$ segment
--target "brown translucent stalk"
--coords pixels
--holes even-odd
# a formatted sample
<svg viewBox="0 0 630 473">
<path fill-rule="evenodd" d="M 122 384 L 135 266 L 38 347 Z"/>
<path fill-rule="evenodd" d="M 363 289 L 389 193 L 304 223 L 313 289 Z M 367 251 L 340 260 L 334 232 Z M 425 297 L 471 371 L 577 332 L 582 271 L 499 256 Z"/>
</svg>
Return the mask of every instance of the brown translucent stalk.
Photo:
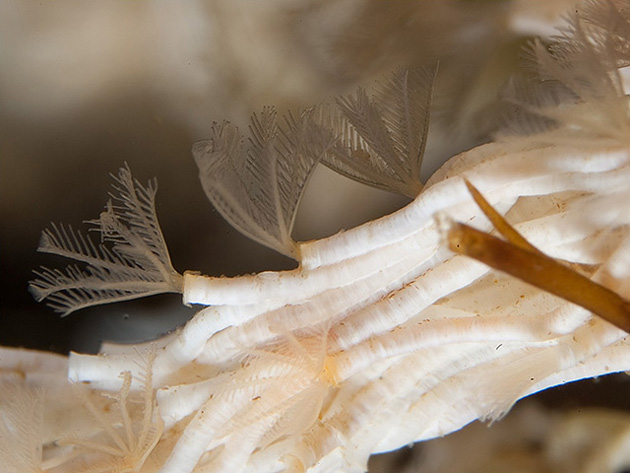
<svg viewBox="0 0 630 473">
<path fill-rule="evenodd" d="M 463 179 L 470 193 L 477 204 L 484 214 L 493 225 L 496 230 L 511 243 L 521 248 L 545 255 L 540 250 L 533 245 L 527 240 L 511 225 L 507 221 L 500 213 L 496 211 L 488 201 L 483 196 L 474 185 L 472 185 L 467 179 Z M 599 264 L 588 264 L 572 262 L 564 260 L 555 260 L 561 263 L 569 266 L 575 270 L 587 275 L 593 274 L 598 268 Z"/>
<path fill-rule="evenodd" d="M 505 241 L 461 223 L 454 223 L 448 233 L 448 244 L 452 251 L 475 259 L 493 268 L 511 275 L 525 282 L 580 306 L 590 311 L 630 334 L 630 303 L 615 292 L 593 281 L 573 269 L 546 255 L 532 245 L 513 228 L 481 195 L 474 187 L 467 182 L 468 187 L 476 201 L 500 233 L 511 241 Z"/>
<path fill-rule="evenodd" d="M 498 232 L 506 238 L 511 243 L 521 248 L 537 253 L 542 253 L 528 241 L 511 225 L 505 219 L 501 214 L 494 209 L 478 190 L 475 186 L 474 186 L 466 179 L 464 179 L 466 185 L 469 191 L 476 203 Z"/>
</svg>

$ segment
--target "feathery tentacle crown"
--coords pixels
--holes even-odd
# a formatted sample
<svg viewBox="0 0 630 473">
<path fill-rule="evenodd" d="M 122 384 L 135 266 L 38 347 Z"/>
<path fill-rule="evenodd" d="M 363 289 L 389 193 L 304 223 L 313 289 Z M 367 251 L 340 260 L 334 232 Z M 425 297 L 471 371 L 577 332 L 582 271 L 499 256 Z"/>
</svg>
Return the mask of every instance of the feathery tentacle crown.
<svg viewBox="0 0 630 473">
<path fill-rule="evenodd" d="M 45 231 L 40 249 L 88 263 L 88 269 L 42 270 L 30 286 L 34 294 L 65 313 L 85 306 L 170 291 L 183 292 L 184 302 L 205 305 L 185 327 L 161 341 L 143 388 L 144 412 L 134 417 L 125 408 L 142 360 L 141 351 L 109 346 L 108 356 L 72 354 L 69 363 L 70 380 L 91 383 L 91 388 L 121 392 L 115 400 L 124 419 L 108 433 L 116 447 L 105 445 L 99 453 L 134 458 L 132 467 L 164 472 L 219 471 L 364 471 L 368 455 L 451 432 L 478 418 L 500 418 L 516 400 L 550 386 L 606 373 L 630 370 L 628 299 L 630 295 L 630 106 L 620 68 L 630 65 L 630 8 L 621 0 L 590 2 L 547 48 L 536 42 L 531 48 L 535 75 L 512 81 L 504 93 L 515 106 L 501 139 L 453 157 L 424 184 L 419 179 L 436 68 L 402 69 L 368 95 L 365 90 L 279 121 L 271 107 L 253 116 L 248 138 L 228 123 L 214 123 L 208 140 L 195 144 L 193 152 L 207 196 L 226 219 L 244 234 L 301 262 L 296 270 L 216 279 L 186 272 L 182 277 L 172 269 L 154 211 L 155 185 L 141 186 L 124 167 L 118 176 L 114 201 L 95 224 L 103 236 L 101 245 L 64 226 Z M 413 202 L 396 213 L 319 241 L 295 243 L 290 236 L 297 206 L 311 172 L 318 161 L 361 182 L 416 197 Z M 139 432 L 142 442 L 126 442 L 124 434 Z M 507 241 L 487 235 L 496 229 Z M 529 261 L 547 268 L 541 274 Z M 105 435 L 96 427 L 95 441 Z"/>
<path fill-rule="evenodd" d="M 173 268 L 155 210 L 155 196 L 158 188 L 154 180 L 145 186 L 134 180 L 128 167 L 122 167 L 114 180 L 114 191 L 99 219 L 87 222 L 101 235 L 101 243 L 95 243 L 87 236 L 69 226 L 55 225 L 43 231 L 38 251 L 59 255 L 86 264 L 85 270 L 76 265 L 68 266 L 65 271 L 44 268 L 34 273 L 39 277 L 30 283 L 29 289 L 37 301 L 46 299 L 49 305 L 63 315 L 89 306 L 132 299 L 167 292 L 181 292 L 182 278 Z"/>
</svg>

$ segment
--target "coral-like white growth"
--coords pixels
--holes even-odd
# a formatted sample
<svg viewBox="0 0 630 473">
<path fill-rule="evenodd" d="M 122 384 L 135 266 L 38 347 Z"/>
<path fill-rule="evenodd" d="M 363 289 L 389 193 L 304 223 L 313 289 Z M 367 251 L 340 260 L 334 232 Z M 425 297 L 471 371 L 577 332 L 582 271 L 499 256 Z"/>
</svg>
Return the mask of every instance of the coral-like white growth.
<svg viewBox="0 0 630 473">
<path fill-rule="evenodd" d="M 61 443 L 71 445 L 87 459 L 86 464 L 79 470 L 88 473 L 112 472 L 110 473 L 139 472 L 160 439 L 163 431 L 163 421 L 156 411 L 151 375 L 151 360 L 147 365 L 140 394 L 130 392 L 132 380 L 131 372 L 126 371 L 121 373 L 122 384 L 118 392 L 113 394 L 105 392 L 100 394 L 114 402 L 102 403 L 103 399 L 93 400 L 84 392 L 83 402 L 94 419 L 95 433 L 86 439 L 75 435 L 62 439 Z"/>
<path fill-rule="evenodd" d="M 596 159 L 574 147 L 538 145 L 516 140 L 482 146 L 451 160 L 431 181 L 415 201 L 396 213 L 347 232 L 300 246 L 303 262 L 297 270 L 231 278 L 208 278 L 187 272 L 184 282 L 185 302 L 210 304 L 159 350 L 153 368 L 154 385 L 167 428 L 182 433 L 163 471 L 191 471 L 198 460 L 200 471 L 218 471 L 238 464 L 246 471 L 275 471 L 282 468 L 363 470 L 369 454 L 448 433 L 478 418 L 498 418 L 519 398 L 545 388 L 576 379 L 630 369 L 630 341 L 626 333 L 581 308 L 448 250 L 435 215 L 472 223 L 479 228 L 491 228 L 469 194 L 462 177 L 474 181 L 492 205 L 507 212 L 507 219 L 530 241 L 549 255 L 593 269 L 590 277 L 626 298 L 630 297 L 630 188 L 630 149 L 601 147 Z M 134 369 L 134 353 L 101 356 L 71 355 L 70 378 L 113 390 L 116 372 Z"/>
<path fill-rule="evenodd" d="M 536 288 L 449 249 L 443 222 L 457 221 L 491 232 L 492 226 L 473 198 L 465 182 L 472 182 L 486 199 L 531 245 L 589 279 L 606 288 L 627 306 L 630 293 L 630 149 L 627 133 L 630 114 L 619 68 L 630 64 L 629 52 L 617 39 L 630 39 L 630 14 L 624 1 L 589 3 L 588 18 L 577 17 L 549 53 L 537 46 L 539 79 L 552 80 L 553 107 L 545 88 L 511 96 L 516 107 L 511 130 L 536 136 L 519 136 L 480 146 L 451 159 L 428 181 L 413 202 L 393 214 L 322 240 L 295 244 L 289 235 L 295 208 L 312 163 L 335 148 L 324 123 L 313 124 L 315 132 L 303 132 L 309 122 L 289 121 L 289 131 L 279 129 L 270 109 L 254 127 L 250 153 L 240 151 L 241 138 L 228 126 L 215 127 L 213 139 L 195 148 L 207 193 L 240 229 L 256 239 L 299 259 L 298 269 L 229 278 L 212 278 L 189 272 L 181 280 L 171 267 L 153 211 L 154 189 L 142 187 L 123 171 L 118 181 L 125 210 L 109 208 L 98 224 L 113 250 L 100 249 L 73 233 L 57 232 L 49 248 L 103 268 L 91 273 L 44 271 L 33 284 L 42 296 L 61 290 L 61 309 L 85 306 L 94 290 L 97 302 L 152 292 L 147 289 L 182 290 L 184 303 L 206 305 L 183 329 L 149 345 L 130 348 L 107 346 L 100 355 L 71 354 L 68 367 L 70 381 L 89 384 L 89 397 L 77 412 L 85 441 L 74 440 L 64 447 L 72 426 L 42 440 L 8 416 L 5 431 L 21 432 L 32 452 L 21 454 L 27 467 L 37 468 L 41 446 L 47 471 L 62 472 L 82 470 L 165 472 L 257 471 L 364 471 L 369 455 L 452 432 L 473 420 L 500 418 L 516 400 L 545 388 L 578 379 L 630 369 L 630 338 L 627 333 L 581 306 L 552 295 L 553 283 Z M 405 123 L 406 106 L 386 111 L 359 92 L 356 99 L 340 102 L 350 137 L 347 152 L 396 148 L 409 138 L 409 128 L 426 133 L 426 115 Z M 410 140 L 406 172 L 387 175 L 381 187 L 396 188 L 389 179 L 395 174 L 406 191 L 415 185 L 424 144 Z M 293 183 L 286 169 L 289 154 L 300 149 L 295 140 L 318 144 Z M 355 174 L 357 179 L 371 181 L 382 163 L 395 167 L 396 152 L 389 150 Z M 236 188 L 222 188 L 208 179 L 213 164 L 228 166 Z M 270 188 L 261 193 L 261 180 L 232 172 L 240 166 L 264 169 Z M 401 78 L 415 76 L 398 73 L 391 90 L 404 97 L 412 94 Z M 423 82 L 417 95 L 426 106 L 432 87 Z M 113 405 L 96 401 L 102 391 L 116 392 Z M 582 60 L 580 68 L 568 67 L 572 51 Z M 47 384 L 26 376 L 28 390 Z M 134 277 L 114 279 L 109 267 Z M 345 161 L 328 158 L 330 166 L 345 167 Z M 587 115 L 589 103 L 603 118 Z M 140 384 L 148 355 L 153 360 Z M 142 407 L 131 406 L 137 393 Z M 26 410 L 8 403 L 10 412 Z M 594 300 L 592 310 L 608 301 Z M 125 293 L 127 282 L 137 293 Z M 0 355 L 16 358 L 9 349 Z M 87 282 L 87 292 L 77 285 Z"/>
<path fill-rule="evenodd" d="M 49 305 L 64 315 L 88 306 L 131 299 L 164 292 L 179 292 L 181 285 L 181 276 L 173 269 L 164 239 L 156 216 L 154 200 L 158 185 L 151 181 L 146 187 L 134 180 L 128 167 L 123 167 L 115 178 L 113 187 L 116 192 L 98 219 L 90 222 L 101 234 L 102 241 L 97 246 L 90 238 L 68 227 L 54 225 L 43 232 L 38 250 L 70 258 L 88 265 L 85 271 L 75 265 L 67 267 L 65 272 L 44 268 L 36 273 L 40 278 L 31 282 L 29 289 L 38 302 L 46 298 Z"/>
</svg>

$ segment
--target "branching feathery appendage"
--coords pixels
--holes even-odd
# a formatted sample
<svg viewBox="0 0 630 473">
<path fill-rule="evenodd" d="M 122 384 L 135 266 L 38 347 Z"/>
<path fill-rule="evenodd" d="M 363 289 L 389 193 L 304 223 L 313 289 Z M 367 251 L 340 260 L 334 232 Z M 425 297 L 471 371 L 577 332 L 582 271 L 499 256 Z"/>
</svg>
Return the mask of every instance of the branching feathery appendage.
<svg viewBox="0 0 630 473">
<path fill-rule="evenodd" d="M 313 110 L 303 112 L 296 118 L 291 115 L 286 116 L 283 123 L 278 123 L 276 110 L 267 106 L 261 113 L 252 115 L 249 135 L 247 141 L 237 128 L 226 122 L 213 124 L 210 139 L 198 142 L 193 147 L 193 155 L 198 166 L 201 182 L 208 198 L 227 221 L 245 235 L 262 244 L 297 259 L 296 247 L 291 235 L 297 209 L 308 180 L 316 165 L 333 142 L 333 138 L 320 126 L 313 123 Z"/>
<path fill-rule="evenodd" d="M 181 292 L 182 277 L 173 269 L 155 211 L 156 182 L 150 182 L 146 187 L 134 180 L 128 167 L 120 169 L 113 185 L 115 192 L 98 220 L 89 221 L 101 235 L 101 242 L 96 244 L 87 236 L 69 226 L 55 225 L 43 232 L 38 250 L 76 260 L 86 265 L 84 269 L 76 265 L 70 265 L 64 270 L 44 268 L 34 273 L 39 277 L 30 282 L 29 289 L 38 301 L 46 299 L 49 305 L 64 316 L 76 310 L 95 305 L 138 298 L 159 293 Z"/>
<path fill-rule="evenodd" d="M 206 278 L 188 273 L 181 284 L 185 303 L 206 304 L 183 328 L 161 339 L 141 393 L 134 392 L 141 351 L 107 344 L 100 355 L 70 354 L 68 366 L 69 380 L 88 384 L 90 392 L 78 421 L 88 434 L 73 444 L 73 452 L 48 449 L 60 472 L 72 472 L 78 460 L 95 469 L 171 473 L 212 472 L 365 471 L 369 455 L 452 432 L 477 419 L 499 419 L 520 397 L 573 380 L 630 370 L 630 336 L 593 313 L 609 316 L 608 303 L 630 298 L 630 154 L 626 135 L 597 133 L 597 120 L 582 120 L 589 143 L 521 137 L 482 145 L 452 158 L 434 174 L 411 204 L 393 214 L 321 240 L 296 244 L 289 238 L 294 213 L 313 161 L 340 145 L 378 157 L 383 163 L 363 167 L 355 174 L 383 174 L 374 185 L 418 182 L 400 176 L 419 167 L 422 141 L 412 140 L 408 130 L 426 130 L 426 108 L 415 118 L 403 99 L 380 106 L 380 96 L 423 97 L 418 103 L 429 104 L 430 86 L 414 94 L 402 73 L 371 100 L 364 91 L 339 103 L 348 115 L 339 141 L 331 142 L 328 130 L 313 124 L 311 111 L 280 127 L 271 108 L 253 118 L 249 143 L 229 124 L 214 125 L 212 139 L 198 144 L 194 150 L 206 194 L 240 231 L 301 261 L 298 269 L 228 278 Z M 74 231 L 58 228 L 44 234 L 44 247 L 97 268 L 66 273 L 52 271 L 34 287 L 38 295 L 66 295 L 58 304 L 65 309 L 78 307 L 73 298 L 89 299 L 93 293 L 76 290 L 73 279 L 87 280 L 114 301 L 119 294 L 105 284 L 149 283 L 135 273 L 148 272 L 161 282 L 173 274 L 153 211 L 154 187 L 142 188 L 123 170 L 117 186 L 121 195 L 97 222 L 104 239 L 98 247 Z M 554 53 L 548 71 L 597 110 L 589 72 L 571 69 L 568 59 Z M 494 226 L 507 240 L 503 255 L 528 254 L 526 260 L 498 258 L 517 278 L 489 266 L 497 240 L 487 239 Z M 463 240 L 477 234 L 462 226 L 451 227 L 451 249 L 445 242 L 436 215 L 482 229 L 479 240 Z M 550 293 L 556 286 L 531 268 L 531 260 L 543 265 L 577 305 Z M 556 131 L 571 135 L 580 119 L 558 121 Z M 118 393 L 113 402 L 101 407 L 101 390 Z M 43 445 L 57 444 L 75 430 L 72 426 Z M 585 47 L 577 29 L 570 47 Z M 457 244 L 487 265 L 457 253 Z M 613 49 L 623 56 L 623 44 L 610 40 Z M 289 157 L 302 154 L 297 165 L 289 166 Z M 485 197 L 466 184 L 466 179 L 477 184 Z M 618 129 L 629 125 L 630 115 L 624 118 Z M 587 278 L 574 278 L 584 269 Z"/>
<path fill-rule="evenodd" d="M 238 129 L 227 122 L 212 124 L 210 138 L 196 143 L 193 148 L 193 155 L 198 166 L 202 184 L 208 198 L 227 221 L 245 235 L 262 244 L 296 259 L 300 258 L 297 247 L 291 236 L 297 209 L 309 177 L 320 160 L 336 171 L 360 182 L 413 197 L 421 190 L 420 171 L 426 142 L 433 85 L 438 70 L 434 68 L 402 68 L 388 81 L 374 88 L 374 96 L 371 100 L 362 88 L 353 96 L 338 98 L 336 107 L 323 106 L 302 112 L 297 119 L 291 115 L 284 118 L 284 123 L 278 123 L 276 111 L 270 107 L 264 108 L 261 113 L 252 115 L 247 141 Z"/>
<path fill-rule="evenodd" d="M 162 435 L 164 423 L 156 408 L 155 396 L 152 384 L 152 365 L 155 353 L 151 352 L 143 374 L 142 389 L 138 392 L 131 392 L 132 374 L 127 371 L 121 373 L 122 385 L 117 393 L 101 392 L 102 396 L 111 401 L 104 403 L 90 400 L 90 393 L 83 392 L 84 404 L 94 418 L 95 434 L 87 438 L 70 437 L 63 439 L 62 443 L 83 451 L 85 455 L 91 459 L 91 465 L 87 468 L 82 466 L 81 471 L 87 473 L 114 473 L 139 472 L 148 457 L 156 446 Z"/>
<path fill-rule="evenodd" d="M 492 230 L 465 185 L 464 178 L 477 183 L 491 206 L 501 211 L 521 237 L 553 257 L 597 268 L 588 276 L 626 298 L 630 250 L 630 192 L 626 184 L 630 175 L 630 155 L 625 148 L 609 149 L 595 159 L 573 147 L 526 147 L 527 141 L 487 144 L 456 157 L 440 170 L 414 202 L 393 215 L 320 241 L 309 242 L 306 254 L 320 262 L 289 271 L 225 279 L 218 292 L 214 280 L 207 280 L 206 295 L 221 304 L 206 308 L 164 344 L 154 362 L 153 381 L 166 432 L 175 433 L 175 445 L 163 471 L 190 472 L 197 468 L 203 471 L 328 471 L 335 468 L 362 472 L 368 455 L 451 432 L 476 419 L 499 419 L 519 397 L 575 379 L 630 369 L 628 335 L 584 309 L 447 249 L 434 216 L 441 213 L 456 221 L 472 221 L 483 230 Z M 113 352 L 105 356 L 71 355 L 70 379 L 89 382 L 103 389 L 118 389 L 114 372 L 133 370 L 134 354 Z M 302 413 L 301 429 L 284 419 L 297 418 Z M 313 333 L 326 333 L 325 345 Z"/>
<path fill-rule="evenodd" d="M 337 108 L 329 106 L 321 110 L 321 121 L 327 125 L 338 141 L 327 151 L 324 163 L 334 170 L 353 179 L 378 188 L 403 194 L 413 198 L 422 190 L 420 170 L 425 149 L 434 81 L 437 73 L 437 67 L 421 68 L 401 68 L 387 81 L 374 87 L 371 98 L 363 88 L 359 88 L 354 95 L 337 98 Z"/>
<path fill-rule="evenodd" d="M 548 47 L 538 40 L 530 45 L 527 64 L 532 72 L 529 76 L 515 77 L 502 92 L 505 99 L 515 105 L 501 134 L 506 135 L 529 135 L 545 132 L 537 138 L 555 142 L 582 142 L 586 147 L 592 138 L 603 138 L 630 143 L 630 119 L 629 96 L 620 69 L 630 65 L 630 11 L 625 0 L 587 1 L 583 10 L 570 16 L 566 24 Z"/>
</svg>

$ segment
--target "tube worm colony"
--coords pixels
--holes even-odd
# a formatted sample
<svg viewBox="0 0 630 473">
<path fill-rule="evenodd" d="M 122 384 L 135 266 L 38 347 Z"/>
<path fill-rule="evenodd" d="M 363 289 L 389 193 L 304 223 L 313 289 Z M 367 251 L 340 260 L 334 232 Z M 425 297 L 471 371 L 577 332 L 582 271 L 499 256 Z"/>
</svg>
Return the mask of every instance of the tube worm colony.
<svg viewBox="0 0 630 473">
<path fill-rule="evenodd" d="M 42 269 L 31 285 L 32 293 L 64 314 L 91 305 L 164 292 L 182 292 L 184 303 L 205 305 L 185 327 L 153 343 L 131 347 L 104 344 L 101 355 L 71 354 L 70 358 L 12 349 L 1 349 L 2 395 L 0 433 L 3 458 L 11 471 L 57 472 L 364 471 L 369 455 L 452 432 L 476 419 L 497 419 L 518 399 L 545 388 L 585 377 L 630 370 L 630 340 L 627 333 L 592 312 L 627 330 L 630 287 L 630 110 L 622 69 L 630 65 L 630 12 L 624 1 L 589 2 L 550 47 L 532 45 L 536 76 L 512 81 L 505 93 L 513 108 L 504 134 L 495 141 L 453 157 L 424 184 L 419 180 L 435 67 L 402 69 L 370 96 L 362 89 L 331 106 L 312 109 L 279 122 L 271 108 L 253 117 L 248 140 L 228 123 L 214 124 L 210 138 L 192 148 L 205 191 L 218 210 L 242 233 L 299 260 L 295 270 L 216 279 L 188 271 L 181 277 L 172 267 L 154 211 L 155 185 L 142 186 L 125 167 L 115 179 L 113 198 L 95 225 L 103 237 L 100 245 L 68 227 L 54 227 L 43 233 L 41 249 L 86 263 L 87 267 L 70 266 L 66 271 Z M 297 243 L 290 238 L 296 208 L 312 170 L 318 161 L 362 182 L 416 196 L 409 205 L 393 214 L 322 240 Z M 499 246 L 506 257 L 497 271 L 464 255 L 468 253 L 485 263 Z M 510 241 L 502 246 L 486 235 L 494 226 Z M 547 266 L 533 277 L 527 276 L 537 263 L 536 256 Z M 514 269 L 515 255 L 526 255 L 523 266 Z M 471 223 L 482 233 L 452 222 Z"/>
</svg>

